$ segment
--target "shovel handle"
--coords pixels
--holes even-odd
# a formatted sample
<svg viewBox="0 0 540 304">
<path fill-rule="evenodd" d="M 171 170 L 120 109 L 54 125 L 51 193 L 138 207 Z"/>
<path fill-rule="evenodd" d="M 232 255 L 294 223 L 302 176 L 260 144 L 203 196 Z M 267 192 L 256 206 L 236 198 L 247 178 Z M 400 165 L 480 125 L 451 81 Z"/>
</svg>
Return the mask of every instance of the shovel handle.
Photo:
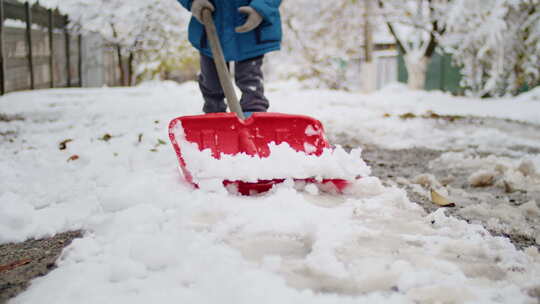
<svg viewBox="0 0 540 304">
<path fill-rule="evenodd" d="M 211 48 L 215 65 L 218 73 L 219 80 L 225 94 L 230 111 L 236 113 L 239 118 L 243 120 L 245 119 L 233 85 L 229 71 L 224 57 L 222 48 L 218 37 L 216 28 L 212 18 L 212 12 L 208 9 L 203 9 L 202 14 L 202 18 L 205 28 L 205 29 Z"/>
</svg>

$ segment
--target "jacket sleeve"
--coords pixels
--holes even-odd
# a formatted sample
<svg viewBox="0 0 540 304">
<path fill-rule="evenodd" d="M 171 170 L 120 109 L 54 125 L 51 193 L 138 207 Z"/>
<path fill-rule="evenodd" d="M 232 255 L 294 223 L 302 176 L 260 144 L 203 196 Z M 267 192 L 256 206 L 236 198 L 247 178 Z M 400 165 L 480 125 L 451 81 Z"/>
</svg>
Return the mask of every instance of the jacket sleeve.
<svg viewBox="0 0 540 304">
<path fill-rule="evenodd" d="M 193 0 L 178 0 L 182 6 L 186 8 L 187 10 L 191 10 L 191 7 Z"/>
<path fill-rule="evenodd" d="M 279 7 L 281 4 L 282 0 L 252 0 L 250 4 L 250 6 L 256 10 L 263 18 L 266 21 L 271 22 L 276 19 L 274 18 L 279 15 Z"/>
</svg>

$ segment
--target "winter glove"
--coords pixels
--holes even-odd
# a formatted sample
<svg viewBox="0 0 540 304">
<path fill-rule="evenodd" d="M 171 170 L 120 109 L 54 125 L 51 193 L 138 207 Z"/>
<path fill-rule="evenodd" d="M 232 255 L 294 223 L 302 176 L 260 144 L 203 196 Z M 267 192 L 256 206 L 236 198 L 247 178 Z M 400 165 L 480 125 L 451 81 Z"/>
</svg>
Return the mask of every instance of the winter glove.
<svg viewBox="0 0 540 304">
<path fill-rule="evenodd" d="M 238 9 L 239 13 L 247 14 L 248 16 L 246 21 L 242 26 L 236 27 L 235 31 L 238 33 L 245 33 L 253 30 L 260 25 L 263 19 L 261 15 L 253 8 L 249 6 L 243 6 Z"/>
<path fill-rule="evenodd" d="M 203 23 L 202 17 L 202 13 L 204 9 L 210 9 L 213 13 L 215 9 L 213 5 L 207 0 L 194 0 L 191 7 L 191 11 L 193 16 L 201 23 Z"/>
</svg>

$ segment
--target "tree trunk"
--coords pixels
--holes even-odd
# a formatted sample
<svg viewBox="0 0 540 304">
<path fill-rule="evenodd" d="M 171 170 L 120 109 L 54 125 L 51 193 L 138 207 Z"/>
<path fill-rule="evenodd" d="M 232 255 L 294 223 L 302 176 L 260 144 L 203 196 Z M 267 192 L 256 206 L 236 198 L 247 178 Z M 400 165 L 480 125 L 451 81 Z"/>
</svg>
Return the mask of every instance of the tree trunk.
<svg viewBox="0 0 540 304">
<path fill-rule="evenodd" d="M 373 62 L 373 48 L 374 50 L 373 41 L 373 34 L 371 22 L 372 12 L 373 11 L 372 6 L 372 0 L 364 0 L 364 56 L 366 62 Z"/>
<path fill-rule="evenodd" d="M 120 86 L 125 86 L 126 84 L 126 74 L 123 63 L 122 48 L 118 43 L 116 46 L 117 51 L 118 65 L 120 73 Z"/>
<path fill-rule="evenodd" d="M 134 74 L 134 53 L 132 52 L 130 52 L 128 62 L 128 86 L 130 86 L 134 85 L 135 81 Z"/>
<path fill-rule="evenodd" d="M 371 21 L 373 9 L 372 4 L 372 0 L 365 0 L 364 15 L 364 55 L 365 61 L 362 67 L 362 86 L 364 93 L 371 93 L 377 90 L 377 69 L 374 61 L 373 54 L 374 47 L 373 38 L 373 33 Z"/>
<path fill-rule="evenodd" d="M 404 55 L 405 64 L 407 69 L 408 75 L 408 88 L 415 90 L 421 90 L 425 89 L 425 86 L 427 69 L 430 59 L 422 54 L 416 52 L 412 52 Z"/>
</svg>

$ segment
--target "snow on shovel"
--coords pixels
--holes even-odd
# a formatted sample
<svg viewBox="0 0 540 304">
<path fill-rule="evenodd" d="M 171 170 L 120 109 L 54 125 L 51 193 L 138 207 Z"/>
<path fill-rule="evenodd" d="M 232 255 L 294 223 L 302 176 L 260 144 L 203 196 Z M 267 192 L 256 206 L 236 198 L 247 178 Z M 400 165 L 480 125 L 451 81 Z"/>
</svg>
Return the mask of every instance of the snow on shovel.
<svg viewBox="0 0 540 304">
<path fill-rule="evenodd" d="M 325 138 L 322 124 L 317 120 L 306 116 L 275 113 L 254 113 L 249 119 L 245 120 L 228 71 L 210 10 L 203 10 L 203 19 L 221 84 L 225 94 L 229 108 L 233 113 L 220 113 L 179 117 L 172 120 L 169 126 L 169 136 L 177 155 L 181 169 L 187 181 L 198 187 L 202 179 L 198 178 L 200 174 L 207 174 L 208 170 L 201 169 L 208 161 L 204 161 L 195 153 L 185 153 L 184 149 L 189 149 L 190 143 L 196 145 L 196 151 L 203 155 L 209 154 L 215 159 L 223 159 L 225 155 L 234 156 L 248 156 L 258 159 L 269 158 L 271 153 L 271 145 L 289 147 L 292 152 L 299 152 L 315 158 L 332 152 L 324 152 L 332 149 Z M 325 186 L 332 185 L 338 192 L 343 190 L 348 184 L 359 176 L 352 174 L 340 174 L 336 177 L 324 176 L 323 171 L 318 174 L 312 170 L 321 170 L 327 164 L 306 165 L 312 169 L 301 172 L 303 176 L 294 176 L 287 166 L 296 164 L 290 160 L 286 166 L 282 164 L 266 165 L 268 168 L 254 168 L 259 171 L 267 171 L 274 168 L 269 167 L 281 166 L 279 175 L 274 169 L 270 176 L 255 178 L 248 175 L 248 180 L 229 178 L 224 178 L 218 175 L 213 176 L 214 183 L 216 179 L 225 186 L 234 186 L 243 196 L 267 191 L 275 185 L 287 179 L 300 180 L 311 183 L 317 183 Z M 235 167 L 225 167 L 229 175 L 239 170 L 254 170 L 241 163 Z M 213 169 L 219 169 L 220 165 L 216 164 Z M 358 154 L 358 165 L 362 160 Z M 340 168 L 345 171 L 352 171 L 347 168 Z M 311 176 L 305 176 L 306 172 L 310 172 Z M 304 162 L 299 157 L 299 162 Z M 208 177 L 207 181 L 213 177 Z"/>
</svg>

